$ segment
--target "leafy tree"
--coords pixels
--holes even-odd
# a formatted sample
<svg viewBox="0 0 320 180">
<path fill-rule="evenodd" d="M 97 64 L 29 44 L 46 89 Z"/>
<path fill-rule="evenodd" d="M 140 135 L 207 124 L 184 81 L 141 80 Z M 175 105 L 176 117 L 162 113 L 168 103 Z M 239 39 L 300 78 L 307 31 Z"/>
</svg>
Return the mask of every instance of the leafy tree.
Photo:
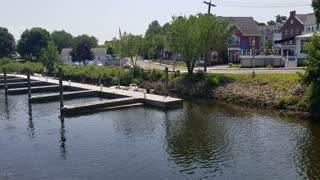
<svg viewBox="0 0 320 180">
<path fill-rule="evenodd" d="M 265 48 L 268 49 L 272 49 L 273 44 L 272 41 L 273 40 L 269 40 L 265 42 Z"/>
<path fill-rule="evenodd" d="M 141 56 L 144 52 L 144 40 L 142 36 L 140 35 L 135 35 L 124 33 L 121 40 L 120 39 L 121 56 L 124 57 L 129 57 L 131 63 L 133 66 L 135 70 L 137 66 L 137 61 L 140 55 Z"/>
<path fill-rule="evenodd" d="M 286 22 L 287 20 L 287 16 L 279 15 L 276 16 L 276 21 L 274 21 L 278 24 L 281 24 Z"/>
<path fill-rule="evenodd" d="M 53 41 L 49 41 L 48 46 L 46 48 L 42 48 L 41 51 L 40 60 L 44 66 L 47 70 L 47 72 L 51 73 L 54 69 L 54 64 L 63 64 L 63 60 L 59 54 L 58 52 L 58 48 Z"/>
<path fill-rule="evenodd" d="M 10 33 L 9 32 L 7 28 L 0 27 L 0 58 L 7 57 L 11 57 L 15 54 L 15 50 L 16 46 L 15 40 L 12 34 Z"/>
<path fill-rule="evenodd" d="M 92 60 L 94 59 L 94 55 L 92 51 L 91 50 L 91 45 L 89 41 L 85 39 L 81 40 L 76 46 L 70 53 L 73 62 L 77 61 L 78 63 L 83 62 L 83 63 L 87 60 Z"/>
<path fill-rule="evenodd" d="M 39 60 L 40 56 L 40 52 L 42 48 L 46 48 L 48 44 L 48 42 L 50 38 L 50 34 L 47 30 L 40 28 L 36 27 L 29 30 L 27 29 L 23 32 L 17 46 L 17 51 L 20 55 L 21 57 L 26 58 L 32 60 Z"/>
<path fill-rule="evenodd" d="M 188 74 L 192 74 L 194 69 L 195 64 L 197 60 L 201 55 L 206 54 L 211 50 L 216 49 L 216 50 L 223 49 L 227 44 L 227 40 L 231 35 L 233 31 L 233 28 L 229 28 L 229 22 L 220 20 L 216 16 L 200 15 L 185 17 L 174 17 L 172 22 L 168 29 L 168 39 L 170 48 L 179 54 L 184 61 L 186 65 L 188 70 Z"/>
<path fill-rule="evenodd" d="M 258 26 L 265 26 L 267 25 L 263 22 L 256 22 Z"/>
<path fill-rule="evenodd" d="M 60 53 L 61 52 L 63 48 L 72 48 L 73 46 L 73 36 L 69 33 L 63 30 L 61 31 L 54 31 L 51 35 L 51 39 L 58 48 L 58 52 Z"/>
<path fill-rule="evenodd" d="M 273 20 L 271 20 L 266 23 L 269 25 L 276 25 L 277 23 Z"/>
<path fill-rule="evenodd" d="M 319 119 L 320 117 L 320 55 L 319 51 L 320 43 L 320 36 L 319 32 L 316 32 L 311 38 L 310 44 L 309 42 L 306 46 L 306 48 L 308 53 L 306 60 L 307 68 L 302 80 L 305 84 L 309 85 L 309 93 L 308 91 L 309 99 L 310 111 L 313 116 Z"/>
<path fill-rule="evenodd" d="M 312 5 L 316 19 L 317 27 L 317 29 L 319 29 L 320 19 L 320 0 L 312 0 Z"/>
<path fill-rule="evenodd" d="M 113 56 L 117 54 L 119 54 L 119 50 L 118 43 L 119 45 L 119 40 L 115 38 L 114 38 L 110 41 L 105 41 L 104 45 L 98 46 L 101 48 L 107 48 L 107 54 L 109 54 Z"/>
<path fill-rule="evenodd" d="M 162 27 L 157 20 L 153 21 L 149 24 L 149 25 L 147 30 L 145 34 L 145 37 L 148 38 L 148 37 L 156 34 L 159 35 L 159 34 L 162 35 L 164 34 L 164 31 Z"/>
<path fill-rule="evenodd" d="M 85 40 L 90 43 L 91 48 L 97 48 L 98 46 L 98 40 L 97 38 L 93 36 L 89 36 L 85 34 L 78 36 L 74 38 L 74 46 L 78 45 L 78 44 L 84 40 Z"/>
</svg>

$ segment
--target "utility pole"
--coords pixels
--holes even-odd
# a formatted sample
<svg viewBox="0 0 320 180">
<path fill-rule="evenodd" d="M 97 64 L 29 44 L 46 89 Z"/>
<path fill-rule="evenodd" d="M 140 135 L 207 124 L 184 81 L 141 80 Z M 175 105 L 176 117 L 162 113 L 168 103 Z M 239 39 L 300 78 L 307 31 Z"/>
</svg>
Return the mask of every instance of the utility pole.
<svg viewBox="0 0 320 180">
<path fill-rule="evenodd" d="M 214 4 L 212 4 L 211 0 L 209 1 L 211 2 L 208 2 L 204 1 L 203 3 L 208 5 L 208 14 L 211 14 L 211 7 L 216 7 L 216 5 Z"/>
<path fill-rule="evenodd" d="M 204 1 L 203 3 L 207 5 L 208 5 L 208 15 L 212 14 L 211 13 L 211 7 L 216 7 L 216 5 L 211 3 L 213 2 L 210 0 L 210 2 L 208 2 Z M 206 74 L 207 70 L 207 65 L 208 57 L 208 53 L 207 51 L 205 55 L 204 53 L 204 71 Z"/>
</svg>

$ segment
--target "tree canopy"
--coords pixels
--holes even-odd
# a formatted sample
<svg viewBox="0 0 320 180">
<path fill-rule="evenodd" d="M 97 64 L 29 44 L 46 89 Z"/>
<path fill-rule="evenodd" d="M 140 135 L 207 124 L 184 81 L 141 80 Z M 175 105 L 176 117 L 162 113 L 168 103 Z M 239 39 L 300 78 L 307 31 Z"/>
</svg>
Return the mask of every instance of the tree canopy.
<svg viewBox="0 0 320 180">
<path fill-rule="evenodd" d="M 40 28 L 36 27 L 29 30 L 27 29 L 23 32 L 17 46 L 17 51 L 23 59 L 24 58 L 32 60 L 39 60 L 40 56 L 41 49 L 47 47 L 49 39 L 50 39 L 50 34 L 47 30 Z"/>
<path fill-rule="evenodd" d="M 8 30 L 7 28 L 0 27 L 0 58 L 7 57 L 12 57 L 15 53 L 16 45 L 15 40 L 13 36 Z"/>
<path fill-rule="evenodd" d="M 166 37 L 165 39 L 168 23 L 167 24 L 165 27 L 166 29 L 163 29 L 165 28 L 161 26 L 157 20 L 155 20 L 150 23 L 144 37 L 145 37 L 146 42 L 145 43 L 145 51 L 148 53 L 146 53 L 150 59 L 151 58 L 156 59 L 162 57 L 162 53 L 165 47 L 165 43 Z"/>
<path fill-rule="evenodd" d="M 214 16 L 210 15 L 200 15 L 185 17 L 174 17 L 172 22 L 168 29 L 168 39 L 170 48 L 179 54 L 186 64 L 189 74 L 192 74 L 196 62 L 201 55 L 205 55 L 211 50 L 221 50 L 222 48 L 227 46 L 227 39 L 231 37 L 233 30 L 230 25 L 228 21 L 221 20 Z"/>
<path fill-rule="evenodd" d="M 42 48 L 41 51 L 40 60 L 44 66 L 48 70 L 46 71 L 50 73 L 52 72 L 54 68 L 54 64 L 62 64 L 63 62 L 63 61 L 60 55 L 59 55 L 57 46 L 55 45 L 53 41 L 49 41 L 48 46 L 46 48 Z"/>
<path fill-rule="evenodd" d="M 277 21 L 271 20 L 267 22 L 267 25 L 276 25 L 277 23 L 275 22 Z"/>
<path fill-rule="evenodd" d="M 74 47 L 70 54 L 73 62 L 83 62 L 87 60 L 92 60 L 94 59 L 94 55 L 92 51 L 91 50 L 91 45 L 89 41 L 85 39 L 82 40 L 76 44 L 76 45 L 75 49 Z"/>
<path fill-rule="evenodd" d="M 278 24 L 281 24 L 286 22 L 287 20 L 287 16 L 279 15 L 276 16 L 276 21 L 274 21 Z"/>
<path fill-rule="evenodd" d="M 144 40 L 142 36 L 143 35 L 136 35 L 124 33 L 120 41 L 121 56 L 124 57 L 129 57 L 132 64 L 135 69 L 137 67 L 137 63 L 138 57 L 142 55 L 144 52 L 143 53 L 144 47 Z"/>
<path fill-rule="evenodd" d="M 52 32 L 51 37 L 51 39 L 57 47 L 60 54 L 63 48 L 72 48 L 74 46 L 73 43 L 73 36 L 69 33 L 63 30 L 61 31 L 56 31 Z"/>
<path fill-rule="evenodd" d="M 97 48 L 98 46 L 98 39 L 96 37 L 87 35 L 85 34 L 78 36 L 75 37 L 73 42 L 74 44 L 74 46 L 76 46 L 81 42 L 84 40 L 85 40 L 90 43 L 91 48 Z"/>
</svg>

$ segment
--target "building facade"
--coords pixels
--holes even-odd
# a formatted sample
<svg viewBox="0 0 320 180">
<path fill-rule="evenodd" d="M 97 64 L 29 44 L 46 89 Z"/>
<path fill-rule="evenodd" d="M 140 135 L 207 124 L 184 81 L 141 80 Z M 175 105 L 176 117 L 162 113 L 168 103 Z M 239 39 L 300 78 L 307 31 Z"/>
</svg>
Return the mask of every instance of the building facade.
<svg viewBox="0 0 320 180">
<path fill-rule="evenodd" d="M 91 51 L 93 52 L 94 56 L 93 62 L 95 63 L 100 62 L 103 64 L 105 64 L 107 52 L 107 49 L 105 48 L 92 48 Z M 66 64 L 74 64 L 74 63 L 70 54 L 72 50 L 73 49 L 67 48 L 63 49 L 62 48 L 61 56 Z"/>
</svg>

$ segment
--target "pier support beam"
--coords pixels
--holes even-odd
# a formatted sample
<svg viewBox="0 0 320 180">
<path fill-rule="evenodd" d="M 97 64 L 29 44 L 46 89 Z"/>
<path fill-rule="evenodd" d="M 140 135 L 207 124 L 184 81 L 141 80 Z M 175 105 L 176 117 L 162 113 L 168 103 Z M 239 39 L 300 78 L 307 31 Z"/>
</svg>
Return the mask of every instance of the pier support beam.
<svg viewBox="0 0 320 180">
<path fill-rule="evenodd" d="M 3 68 L 4 79 L 4 83 L 5 95 L 9 94 L 8 93 L 8 89 L 7 80 L 7 72 L 6 68 Z"/>
<path fill-rule="evenodd" d="M 168 67 L 166 67 L 165 70 L 165 97 L 169 96 L 168 95 Z"/>
<path fill-rule="evenodd" d="M 63 79 L 62 72 L 62 68 L 59 68 L 59 87 L 60 101 L 60 112 L 62 115 L 63 106 L 64 108 L 64 104 L 63 100 L 64 102 L 63 93 Z"/>
<path fill-rule="evenodd" d="M 30 74 L 30 70 L 28 67 L 27 72 L 27 76 L 28 90 L 28 99 L 30 102 L 31 96 L 31 87 Z"/>
</svg>

